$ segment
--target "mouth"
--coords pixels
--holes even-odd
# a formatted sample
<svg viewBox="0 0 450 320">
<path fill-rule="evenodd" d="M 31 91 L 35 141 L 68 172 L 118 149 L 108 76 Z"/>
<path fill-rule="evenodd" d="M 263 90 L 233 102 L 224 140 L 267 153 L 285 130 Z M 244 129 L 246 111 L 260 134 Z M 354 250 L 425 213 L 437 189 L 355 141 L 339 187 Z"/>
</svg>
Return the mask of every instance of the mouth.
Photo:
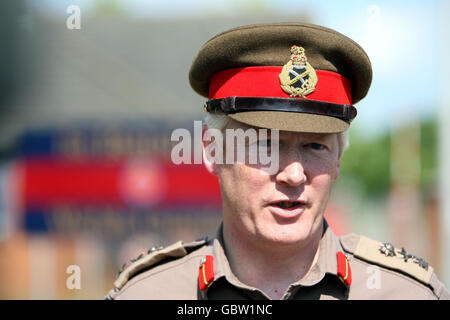
<svg viewBox="0 0 450 320">
<path fill-rule="evenodd" d="M 283 209 L 290 209 L 303 203 L 299 202 L 300 201 L 280 201 L 273 204 L 274 205 Z"/>
<path fill-rule="evenodd" d="M 307 203 L 304 201 L 294 201 L 286 200 L 284 201 L 280 201 L 272 202 L 269 206 L 273 209 L 272 211 L 278 216 L 291 218 L 301 214 L 307 206 Z"/>
</svg>

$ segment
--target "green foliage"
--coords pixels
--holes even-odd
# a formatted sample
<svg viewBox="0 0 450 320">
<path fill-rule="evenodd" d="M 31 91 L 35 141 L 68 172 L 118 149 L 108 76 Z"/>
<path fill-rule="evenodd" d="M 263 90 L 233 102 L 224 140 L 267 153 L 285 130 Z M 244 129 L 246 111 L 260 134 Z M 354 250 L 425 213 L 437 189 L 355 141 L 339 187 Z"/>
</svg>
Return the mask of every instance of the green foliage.
<svg viewBox="0 0 450 320">
<path fill-rule="evenodd" d="M 124 11 L 123 10 L 123 6 L 119 1 L 115 0 L 96 0 L 92 2 L 94 15 L 99 16 L 118 16 L 123 15 Z"/>
<path fill-rule="evenodd" d="M 382 194 L 389 190 L 390 176 L 390 139 L 389 135 L 384 135 L 371 141 L 363 139 L 358 133 L 351 131 L 350 138 L 350 147 L 344 154 L 341 160 L 341 171 L 339 181 L 340 185 L 355 185 L 359 188 L 359 192 L 365 195 L 377 196 Z"/>
<path fill-rule="evenodd" d="M 384 196 L 390 191 L 390 160 L 391 138 L 389 132 L 374 139 L 365 139 L 356 131 L 351 131 L 350 138 L 350 148 L 345 152 L 341 161 L 341 174 L 336 184 L 338 188 L 348 187 L 353 190 L 356 186 L 361 194 L 368 197 L 377 197 Z M 420 128 L 420 188 L 422 193 L 434 192 L 436 184 L 438 164 L 437 157 L 437 127 L 435 119 L 422 121 Z"/>
<path fill-rule="evenodd" d="M 437 151 L 438 145 L 437 124 L 435 120 L 429 120 L 422 123 L 421 128 L 421 162 L 420 183 L 421 191 L 426 194 L 427 193 L 432 192 L 436 189 L 438 168 L 438 155 Z"/>
</svg>

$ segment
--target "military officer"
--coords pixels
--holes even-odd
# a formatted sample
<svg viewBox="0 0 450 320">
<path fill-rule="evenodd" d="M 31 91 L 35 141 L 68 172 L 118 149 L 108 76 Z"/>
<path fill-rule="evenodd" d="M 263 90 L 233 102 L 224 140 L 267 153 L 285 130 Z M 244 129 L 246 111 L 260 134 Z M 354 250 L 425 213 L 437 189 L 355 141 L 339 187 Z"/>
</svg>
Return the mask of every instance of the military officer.
<svg viewBox="0 0 450 320">
<path fill-rule="evenodd" d="M 246 161 L 222 164 L 206 151 L 214 142 L 204 141 L 203 163 L 209 172 L 218 176 L 223 203 L 223 216 L 215 237 L 187 243 L 179 242 L 164 248 L 153 248 L 123 269 L 106 298 L 113 299 L 449 299 L 449 294 L 428 263 L 402 248 L 354 234 L 336 237 L 323 216 L 334 181 L 338 178 L 341 156 L 347 145 L 347 129 L 357 113 L 354 105 L 366 96 L 372 80 L 371 62 L 363 49 L 349 38 L 331 29 L 306 23 L 275 23 L 239 27 L 219 34 L 203 45 L 193 63 L 189 75 L 191 85 L 196 92 L 207 97 L 205 128 L 244 130 L 255 128 L 279 129 L 279 135 L 271 135 L 262 144 L 278 154 L 278 169 L 268 174 L 262 164 L 250 164 Z"/>
</svg>

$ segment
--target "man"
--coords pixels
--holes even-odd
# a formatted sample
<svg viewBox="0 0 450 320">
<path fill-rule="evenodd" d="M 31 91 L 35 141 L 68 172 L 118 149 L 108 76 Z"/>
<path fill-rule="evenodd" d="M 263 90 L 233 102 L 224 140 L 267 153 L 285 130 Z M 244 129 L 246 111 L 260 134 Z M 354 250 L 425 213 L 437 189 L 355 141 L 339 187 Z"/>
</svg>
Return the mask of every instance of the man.
<svg viewBox="0 0 450 320">
<path fill-rule="evenodd" d="M 340 33 L 320 26 L 300 23 L 280 23 L 239 27 L 220 34 L 208 41 L 200 50 L 190 69 L 190 82 L 195 91 L 208 98 L 206 105 L 205 133 L 208 129 L 228 130 L 279 129 L 257 143 L 277 155 L 278 166 L 274 172 L 268 172 L 262 162 L 251 163 L 247 160 L 230 163 L 219 161 L 208 148 L 217 142 L 205 140 L 203 158 L 206 169 L 219 177 L 223 206 L 223 219 L 214 239 L 205 239 L 186 244 L 180 242 L 165 248 L 151 249 L 147 255 L 141 256 L 122 271 L 107 298 L 114 299 L 439 299 L 448 298 L 449 294 L 426 262 L 403 249 L 353 234 L 336 238 L 323 216 L 333 183 L 339 177 L 340 159 L 347 144 L 347 130 L 356 113 L 355 104 L 367 95 L 372 77 L 371 63 L 360 46 Z M 237 148 L 230 150 L 223 146 L 224 153 L 235 152 Z"/>
</svg>

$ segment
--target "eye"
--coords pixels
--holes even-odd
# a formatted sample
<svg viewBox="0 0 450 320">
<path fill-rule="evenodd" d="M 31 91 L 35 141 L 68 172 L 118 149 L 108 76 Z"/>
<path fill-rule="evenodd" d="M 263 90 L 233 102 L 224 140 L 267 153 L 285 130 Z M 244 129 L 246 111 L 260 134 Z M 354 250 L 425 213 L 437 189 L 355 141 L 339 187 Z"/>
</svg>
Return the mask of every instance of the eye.
<svg viewBox="0 0 450 320">
<path fill-rule="evenodd" d="M 325 145 L 318 143 L 312 142 L 314 143 L 309 143 L 307 146 L 311 147 L 314 150 L 321 150 L 325 149 Z"/>
</svg>

